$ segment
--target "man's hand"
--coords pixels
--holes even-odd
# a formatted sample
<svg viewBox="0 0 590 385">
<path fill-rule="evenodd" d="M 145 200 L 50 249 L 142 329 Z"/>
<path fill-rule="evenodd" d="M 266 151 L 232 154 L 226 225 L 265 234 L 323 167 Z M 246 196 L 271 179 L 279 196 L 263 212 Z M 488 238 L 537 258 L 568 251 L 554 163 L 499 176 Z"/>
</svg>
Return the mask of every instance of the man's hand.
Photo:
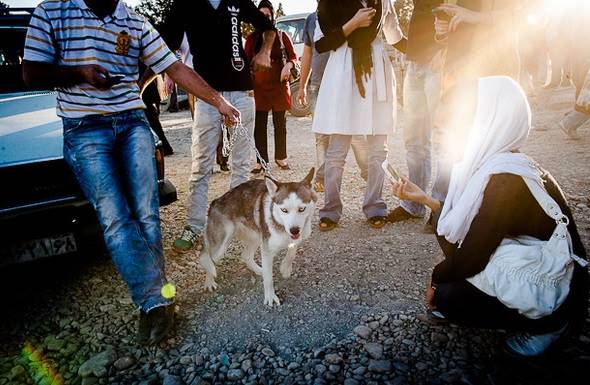
<svg viewBox="0 0 590 385">
<path fill-rule="evenodd" d="M 270 51 L 266 52 L 262 50 L 257 54 L 255 55 L 253 59 L 251 64 L 254 72 L 262 71 L 271 69 L 272 65 L 271 64 Z"/>
<path fill-rule="evenodd" d="M 370 26 L 375 16 L 376 12 L 375 8 L 360 8 L 352 19 L 353 24 L 356 28 L 354 29 L 363 28 Z"/>
<path fill-rule="evenodd" d="M 274 42 L 277 36 L 277 32 L 273 30 L 269 30 L 262 33 L 263 39 L 262 46 L 259 51 L 252 60 L 251 65 L 253 71 L 255 72 L 263 70 L 270 70 L 272 65 L 271 60 L 271 53 Z"/>
<path fill-rule="evenodd" d="M 449 23 L 449 30 L 454 32 L 461 23 L 474 24 L 479 24 L 483 22 L 483 14 L 479 12 L 472 11 L 466 8 L 459 6 L 455 4 L 442 4 L 438 7 L 448 14 L 453 16 L 452 17 Z"/>
<path fill-rule="evenodd" d="M 300 85 L 300 87 L 298 91 L 297 98 L 298 103 L 302 106 L 306 106 L 307 104 L 307 87 Z"/>
<path fill-rule="evenodd" d="M 87 83 L 98 89 L 106 90 L 112 87 L 113 83 L 111 82 L 109 72 L 103 67 L 99 65 L 92 64 L 90 65 L 83 65 L 77 66 L 73 69 L 77 75 L 82 83 Z"/>
<path fill-rule="evenodd" d="M 164 87 L 167 94 L 170 95 L 173 93 L 175 85 L 174 81 L 167 75 L 165 73 L 164 78 Z"/>
<path fill-rule="evenodd" d="M 227 126 L 233 126 L 240 121 L 240 112 L 224 98 L 222 96 L 217 107 L 220 113 L 224 118 L 224 124 Z"/>
</svg>

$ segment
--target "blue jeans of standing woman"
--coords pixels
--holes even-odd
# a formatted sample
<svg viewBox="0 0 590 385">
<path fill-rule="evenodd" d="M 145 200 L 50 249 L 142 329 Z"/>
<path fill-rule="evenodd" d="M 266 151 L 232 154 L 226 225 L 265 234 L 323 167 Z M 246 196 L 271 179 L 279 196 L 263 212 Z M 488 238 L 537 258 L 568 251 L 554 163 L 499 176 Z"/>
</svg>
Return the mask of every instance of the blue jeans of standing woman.
<svg viewBox="0 0 590 385">
<path fill-rule="evenodd" d="M 159 201 L 154 138 L 143 110 L 133 110 L 107 115 L 93 115 L 82 118 L 64 118 L 64 158 L 74 173 L 83 192 L 95 209 L 103 231 L 105 243 L 114 263 L 130 290 L 134 303 L 146 312 L 156 307 L 171 303 L 161 295 L 161 288 L 166 283 L 159 213 Z"/>
</svg>

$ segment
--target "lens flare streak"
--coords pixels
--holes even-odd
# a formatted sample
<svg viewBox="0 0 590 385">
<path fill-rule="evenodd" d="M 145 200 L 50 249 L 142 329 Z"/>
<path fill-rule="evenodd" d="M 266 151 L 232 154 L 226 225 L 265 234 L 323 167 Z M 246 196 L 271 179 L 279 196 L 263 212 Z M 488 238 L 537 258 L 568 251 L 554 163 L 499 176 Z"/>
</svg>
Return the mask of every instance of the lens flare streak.
<svg viewBox="0 0 590 385">
<path fill-rule="evenodd" d="M 26 360 L 26 366 L 30 376 L 36 384 L 66 385 L 60 374 L 55 372 L 55 371 L 47 362 L 40 351 L 34 347 L 31 343 L 25 342 L 24 346 L 21 352 L 21 356 Z"/>
</svg>

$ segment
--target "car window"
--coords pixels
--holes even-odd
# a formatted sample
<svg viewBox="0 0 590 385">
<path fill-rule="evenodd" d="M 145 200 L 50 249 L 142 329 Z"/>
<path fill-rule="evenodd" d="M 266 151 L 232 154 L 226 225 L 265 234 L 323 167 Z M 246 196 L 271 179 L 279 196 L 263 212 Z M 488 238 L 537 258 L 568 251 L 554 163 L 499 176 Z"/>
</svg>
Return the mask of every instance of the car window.
<svg viewBox="0 0 590 385">
<path fill-rule="evenodd" d="M 294 44 L 299 44 L 303 43 L 303 31 L 305 23 L 305 19 L 297 19 L 293 20 L 286 20 L 277 22 L 277 28 L 288 33 L 292 40 Z"/>
</svg>

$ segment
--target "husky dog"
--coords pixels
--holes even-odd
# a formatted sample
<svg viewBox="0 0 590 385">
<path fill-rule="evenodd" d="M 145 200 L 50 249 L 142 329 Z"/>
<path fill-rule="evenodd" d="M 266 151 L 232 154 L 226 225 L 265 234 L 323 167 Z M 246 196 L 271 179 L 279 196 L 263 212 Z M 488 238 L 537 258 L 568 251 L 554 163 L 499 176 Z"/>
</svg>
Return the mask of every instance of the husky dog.
<svg viewBox="0 0 590 385">
<path fill-rule="evenodd" d="M 263 277 L 264 295 L 264 303 L 269 306 L 280 305 L 279 299 L 275 293 L 273 281 L 273 259 L 279 250 L 288 249 L 280 267 L 281 274 L 286 278 L 290 277 L 298 245 L 311 234 L 311 220 L 314 213 L 317 196 L 311 184 L 315 171 L 313 167 L 308 174 L 301 182 L 281 183 L 267 177 L 263 180 L 251 180 L 236 187 L 212 202 L 209 209 L 208 220 L 204 235 L 204 246 L 200 256 L 200 262 L 207 274 L 204 288 L 211 291 L 217 288 L 215 263 L 222 258 L 230 242 L 234 237 L 244 243 L 241 258 L 253 272 Z M 255 252 L 261 247 L 261 267 L 255 261 Z"/>
</svg>

